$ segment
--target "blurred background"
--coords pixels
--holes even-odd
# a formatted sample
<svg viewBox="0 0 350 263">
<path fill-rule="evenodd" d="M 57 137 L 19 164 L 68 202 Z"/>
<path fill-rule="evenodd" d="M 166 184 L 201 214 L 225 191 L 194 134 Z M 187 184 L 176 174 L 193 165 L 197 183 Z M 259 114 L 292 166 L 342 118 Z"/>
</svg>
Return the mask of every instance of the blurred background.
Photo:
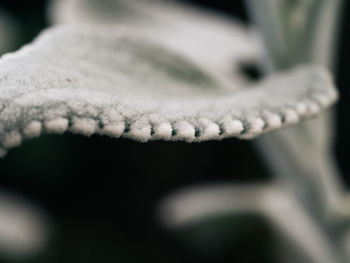
<svg viewBox="0 0 350 263">
<path fill-rule="evenodd" d="M 266 262 L 281 262 L 274 251 L 277 244 L 271 228 L 261 217 L 245 214 L 236 216 L 234 220 L 227 218 L 221 218 L 204 222 L 195 228 L 189 227 L 175 233 L 168 232 L 157 223 L 155 211 L 160 200 L 172 191 L 200 183 L 212 183 L 229 182 L 239 184 L 249 184 L 259 182 L 268 182 L 272 177 L 257 153 L 251 142 L 233 139 L 195 144 L 164 142 L 154 142 L 143 144 L 124 139 L 112 139 L 108 137 L 94 136 L 90 138 L 69 134 L 63 135 L 44 135 L 39 138 L 25 141 L 21 147 L 11 150 L 5 158 L 0 160 L 0 191 L 13 202 L 13 207 L 19 207 L 23 214 L 15 214 L 14 217 L 33 218 L 20 206 L 27 202 L 26 207 L 34 207 L 39 211 L 36 219 L 41 222 L 42 240 L 44 249 L 39 249 L 32 255 L 16 257 L 23 250 L 13 250 L 11 255 L 0 250 L 0 262 Z M 338 50 L 339 60 L 336 81 L 341 95 L 337 108 L 337 131 L 335 152 L 343 176 L 342 180 L 348 185 L 350 181 L 349 142 L 350 127 L 347 120 L 349 109 L 348 79 L 349 39 L 347 32 L 349 25 L 348 11 L 350 3 L 345 3 L 346 7 Z M 13 27 L 15 40 L 9 44 L 8 51 L 14 51 L 37 36 L 40 31 L 49 25 L 46 10 L 48 0 L 21 1 L 17 0 L 0 0 L 0 16 L 7 16 L 11 22 L 7 27 Z M 211 0 L 195 0 L 186 2 L 237 17 L 243 21 L 248 21 L 246 10 L 242 0 L 231 1 Z M 210 243 L 217 238 L 214 234 L 207 233 L 203 234 L 203 230 L 224 233 L 225 245 L 210 252 Z M 202 238 L 206 252 L 187 244 L 195 238 Z M 21 225 L 28 231 L 28 227 L 25 222 Z M 0 225 L 0 248 L 1 244 L 1 231 Z"/>
</svg>

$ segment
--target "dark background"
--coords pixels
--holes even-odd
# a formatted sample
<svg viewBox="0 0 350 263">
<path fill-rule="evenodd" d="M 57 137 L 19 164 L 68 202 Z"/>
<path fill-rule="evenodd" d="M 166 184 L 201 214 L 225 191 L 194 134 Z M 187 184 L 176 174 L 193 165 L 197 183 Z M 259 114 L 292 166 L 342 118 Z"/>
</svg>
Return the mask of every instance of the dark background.
<svg viewBox="0 0 350 263">
<path fill-rule="evenodd" d="M 168 193 L 181 187 L 206 182 L 223 182 L 249 183 L 269 180 L 268 172 L 250 142 L 233 139 L 196 144 L 165 142 L 137 143 L 129 140 L 95 136 L 89 138 L 70 134 L 60 135 L 44 135 L 37 139 L 25 141 L 21 147 L 11 150 L 5 159 L 0 159 L 0 186 L 18 191 L 25 197 L 41 205 L 53 217 L 56 230 L 56 234 L 49 251 L 34 262 L 204 262 L 279 262 L 272 253 L 273 241 L 270 228 L 259 218 L 247 215 L 235 219 L 236 226 L 228 226 L 232 233 L 232 240 L 218 252 L 208 255 L 199 252 L 184 242 L 197 235 L 196 229 L 189 228 L 174 234 L 166 232 L 154 221 L 154 210 L 158 201 Z M 347 119 L 349 94 L 347 87 L 348 69 L 347 65 L 349 37 L 347 35 L 348 19 L 345 14 L 339 47 L 339 70 L 336 79 L 341 94 L 337 109 L 337 139 L 335 151 L 346 183 L 350 179 L 348 156 L 348 141 L 349 127 Z M 18 19 L 22 36 L 14 50 L 23 44 L 29 42 L 47 25 L 45 0 L 20 1 L 10 0 L 0 0 L 0 8 L 6 10 Z M 246 11 L 242 1 L 197 0 L 191 2 L 247 20 Z M 211 226 L 226 225 L 222 222 L 210 222 Z M 237 231 L 237 225 L 247 231 Z"/>
</svg>

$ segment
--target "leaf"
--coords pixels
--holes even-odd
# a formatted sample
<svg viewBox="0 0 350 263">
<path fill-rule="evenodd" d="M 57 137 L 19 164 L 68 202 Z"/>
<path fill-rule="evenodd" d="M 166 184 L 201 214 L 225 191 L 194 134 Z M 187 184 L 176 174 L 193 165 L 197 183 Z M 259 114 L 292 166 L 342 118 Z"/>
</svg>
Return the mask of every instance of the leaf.
<svg viewBox="0 0 350 263">
<path fill-rule="evenodd" d="M 238 219 L 240 216 L 249 214 L 254 215 L 258 215 L 267 221 L 280 241 L 280 244 L 287 245 L 283 254 L 284 258 L 287 262 L 293 262 L 293 257 L 303 258 L 303 262 L 337 262 L 341 256 L 338 251 L 338 247 L 332 243 L 330 236 L 304 208 L 295 198 L 278 185 L 258 185 L 242 186 L 225 184 L 196 185 L 198 186 L 190 187 L 176 191 L 165 198 L 160 204 L 158 208 L 158 217 L 162 224 L 169 229 L 179 234 L 179 230 L 198 227 L 198 223 L 210 222 L 214 217 L 217 220 L 231 217 L 231 222 Z M 203 239 L 196 242 L 204 243 Z M 289 253 L 292 251 L 297 251 L 297 253 Z"/>
<path fill-rule="evenodd" d="M 294 70 L 272 76 L 253 87 L 228 85 L 226 81 L 212 73 L 212 64 L 207 64 L 206 57 L 202 57 L 202 61 L 193 61 L 183 52 L 159 43 L 146 34 L 126 28 L 120 30 L 79 26 L 61 26 L 46 31 L 33 43 L 15 53 L 4 56 L 0 62 L 0 140 L 1 148 L 6 149 L 19 145 L 23 138 L 37 136 L 43 131 L 61 133 L 69 130 L 76 133 L 90 135 L 96 133 L 110 135 L 116 137 L 122 136 L 142 141 L 154 139 L 200 141 L 230 137 L 252 138 L 264 132 L 297 122 L 301 118 L 316 114 L 333 103 L 337 96 L 329 75 L 324 69 L 311 66 L 304 66 Z"/>
<path fill-rule="evenodd" d="M 256 36 L 242 23 L 234 19 L 215 13 L 188 5 L 176 3 L 175 1 L 143 0 L 102 0 L 58 0 L 53 2 L 50 13 L 54 24 L 75 25 L 81 25 L 98 27 L 102 30 L 115 28 L 116 32 L 120 26 L 126 27 L 131 31 L 143 32 L 159 43 L 176 50 L 179 50 L 192 60 L 196 62 L 203 63 L 205 57 L 206 64 L 210 64 L 212 73 L 224 81 L 228 81 L 228 84 L 246 81 L 240 73 L 240 63 L 259 60 L 260 50 Z"/>
</svg>

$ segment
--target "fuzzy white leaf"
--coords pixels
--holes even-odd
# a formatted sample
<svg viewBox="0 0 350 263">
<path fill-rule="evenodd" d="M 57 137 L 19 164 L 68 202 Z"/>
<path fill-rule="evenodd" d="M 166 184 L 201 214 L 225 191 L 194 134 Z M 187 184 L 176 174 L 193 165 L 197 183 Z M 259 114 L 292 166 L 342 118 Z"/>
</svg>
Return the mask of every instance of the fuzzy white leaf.
<svg viewBox="0 0 350 263">
<path fill-rule="evenodd" d="M 54 24 L 98 26 L 102 28 L 128 27 L 130 31 L 141 31 L 151 37 L 159 43 L 180 51 L 197 63 L 204 63 L 210 65 L 212 73 L 230 86 L 232 82 L 236 83 L 245 81 L 239 71 L 240 62 L 259 61 L 260 51 L 255 34 L 240 22 L 234 19 L 215 13 L 188 5 L 180 4 L 173 1 L 145 0 L 73 0 L 57 0 L 52 2 L 51 11 L 52 20 Z"/>
<path fill-rule="evenodd" d="M 197 222 L 201 222 L 212 217 L 229 216 L 234 220 L 235 216 L 245 214 L 253 214 L 261 216 L 268 222 L 280 239 L 297 249 L 300 254 L 307 258 L 307 262 L 336 262 L 341 257 L 338 253 L 337 247 L 332 244 L 328 235 L 307 212 L 298 202 L 295 198 L 276 185 L 265 186 L 261 185 L 239 186 L 227 184 L 211 184 L 185 188 L 169 195 L 160 203 L 158 211 L 158 217 L 162 224 L 170 230 L 177 230 Z M 289 262 L 294 262 L 289 259 Z"/>
<path fill-rule="evenodd" d="M 191 60 L 186 53 L 156 42 L 146 34 L 121 28 L 117 31 L 90 27 L 70 26 L 51 29 L 42 34 L 34 43 L 13 54 L 6 55 L 0 62 L 0 142 L 3 149 L 19 145 L 21 137 L 30 137 L 30 131 L 33 121 L 42 123 L 48 132 L 63 132 L 68 129 L 81 134 L 90 135 L 94 133 L 108 134 L 112 127 L 125 127 L 120 135 L 142 141 L 161 138 L 167 140 L 199 141 L 229 137 L 252 138 L 266 131 L 278 128 L 296 120 L 288 118 L 291 111 L 299 119 L 315 114 L 332 103 L 337 96 L 331 80 L 327 72 L 319 67 L 307 66 L 270 77 L 253 87 L 234 87 L 211 72 L 212 65 L 206 63 L 206 57 L 199 63 Z M 240 123 L 243 129 L 232 129 L 233 123 Z M 306 107 L 306 111 L 298 112 L 298 107 L 301 103 Z M 37 136 L 38 129 L 36 124 L 33 136 Z M 272 116 L 280 118 L 279 126 Z"/>
</svg>

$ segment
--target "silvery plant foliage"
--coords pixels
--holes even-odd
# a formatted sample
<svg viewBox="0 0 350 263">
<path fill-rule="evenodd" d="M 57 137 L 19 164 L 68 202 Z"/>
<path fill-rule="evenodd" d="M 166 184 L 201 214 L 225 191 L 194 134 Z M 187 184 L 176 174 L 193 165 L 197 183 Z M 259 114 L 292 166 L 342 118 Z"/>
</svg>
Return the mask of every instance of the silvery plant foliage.
<svg viewBox="0 0 350 263">
<path fill-rule="evenodd" d="M 26 200 L 26 198 L 17 192 L 0 187 L 0 252 L 1 260 L 8 260 L 11 262 L 21 262 L 38 257 L 42 252 L 46 250 L 50 240 L 52 231 L 51 221 L 48 216 L 38 205 L 31 201 Z M 19 31 L 17 27 L 18 23 L 13 17 L 0 10 L 0 55 L 1 55 L 11 50 L 19 37 Z"/>
<path fill-rule="evenodd" d="M 225 184 L 196 186 L 173 193 L 159 204 L 159 221 L 171 231 L 191 226 L 215 215 L 228 216 L 234 221 L 236 214 L 249 213 L 261 216 L 274 228 L 281 245 L 280 252 L 283 262 L 348 262 L 350 256 L 347 251 L 350 244 L 347 224 L 350 214 L 350 207 L 331 153 L 333 131 L 331 106 L 337 101 L 337 93 L 332 76 L 334 72 L 334 50 L 341 6 L 341 0 L 246 0 L 253 22 L 249 27 L 233 19 L 173 1 L 147 0 L 52 0 L 50 7 L 51 25 L 32 42 L 15 52 L 3 55 L 0 60 L 0 155 L 4 158 L 9 149 L 19 146 L 23 140 L 39 136 L 43 133 L 60 133 L 71 132 L 88 136 L 98 134 L 114 137 L 124 137 L 140 141 L 163 140 L 197 142 L 235 137 L 242 139 L 252 139 L 260 135 L 254 141 L 276 178 L 270 184 L 245 186 Z M 256 63 L 263 69 L 265 78 L 255 82 L 246 77 L 240 69 L 243 63 Z"/>
</svg>

